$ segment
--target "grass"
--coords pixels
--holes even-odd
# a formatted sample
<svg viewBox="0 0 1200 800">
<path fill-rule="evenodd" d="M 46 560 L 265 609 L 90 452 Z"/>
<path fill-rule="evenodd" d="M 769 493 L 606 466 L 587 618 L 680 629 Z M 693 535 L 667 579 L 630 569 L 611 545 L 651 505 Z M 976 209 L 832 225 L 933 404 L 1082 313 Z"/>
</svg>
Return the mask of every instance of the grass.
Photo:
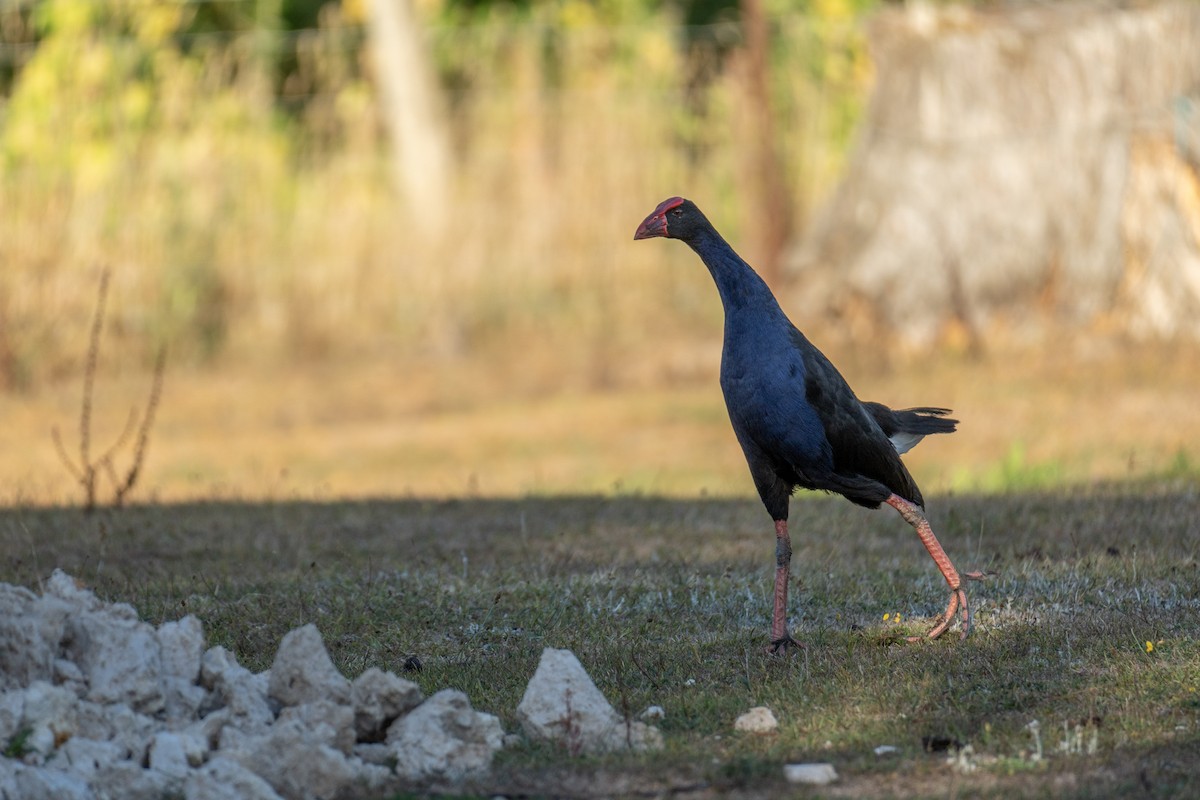
<svg viewBox="0 0 1200 800">
<path fill-rule="evenodd" d="M 144 506 L 85 518 L 72 508 L 12 509 L 0 512 L 0 578 L 32 586 L 58 564 L 110 599 L 130 601 L 153 623 L 195 612 L 204 622 L 210 644 L 223 644 L 255 671 L 269 666 L 283 632 L 315 621 L 342 671 L 352 676 L 371 666 L 397 671 L 414 654 L 425 666 L 415 677 L 427 694 L 452 685 L 515 729 L 514 710 L 544 646 L 572 648 L 616 707 L 631 715 L 654 703 L 665 708 L 665 754 L 570 761 L 547 747 L 521 746 L 503 753 L 480 793 L 588 795 L 610 778 L 616 794 L 661 793 L 692 786 L 698 794 L 767 797 L 782 791 L 781 763 L 832 760 L 843 777 L 833 793 L 843 796 L 1015 795 L 1054 796 L 1186 796 L 1200 789 L 1200 518 L 1193 482 L 1164 483 L 933 499 L 930 506 L 942 540 L 961 567 L 995 570 L 995 578 L 971 588 L 978 629 L 972 639 L 909 645 L 900 636 L 921 632 L 944 602 L 944 586 L 910 531 L 894 514 L 868 513 L 832 498 L 794 504 L 795 562 L 791 619 L 807 650 L 785 659 L 764 656 L 773 547 L 768 521 L 753 500 L 573 497 L 443 501 L 407 500 L 221 502 Z M 758 703 L 772 707 L 782 725 L 774 737 L 735 736 L 732 719 Z M 971 744 L 973 772 L 961 773 L 946 764 L 947 753 L 924 753 L 922 739 Z M 1097 737 L 1094 755 L 1059 752 L 1079 724 L 1082 741 Z M 1028 724 L 1037 719 L 1047 755 L 1035 763 Z M 899 754 L 877 759 L 872 748 L 887 743 Z"/>
<path fill-rule="evenodd" d="M 1134 350 L 1091 358 L 1042 356 L 882 364 L 834 353 L 863 397 L 954 406 L 963 423 L 958 434 L 929 441 L 909 455 L 939 536 L 958 567 L 997 573 L 970 588 L 978 629 L 970 640 L 905 645 L 945 605 L 944 586 L 910 529 L 893 513 L 869 513 L 834 498 L 807 495 L 793 503 L 794 569 L 790 617 L 807 650 L 785 659 L 765 657 L 774 543 L 724 416 L 708 350 L 682 358 L 672 342 L 660 342 L 654 357 L 689 367 L 666 382 L 643 378 L 639 361 L 603 392 L 530 352 L 522 363 L 317 363 L 305 369 L 170 373 L 135 507 L 85 516 L 69 505 L 78 489 L 55 459 L 48 428 L 59 423 L 70 447 L 79 389 L 72 381 L 0 396 L 0 480 L 8 493 L 0 513 L 0 580 L 34 586 L 57 565 L 155 622 L 196 613 L 211 643 L 225 645 L 253 670 L 268 668 L 282 634 L 301 623 L 317 623 L 340 669 L 352 676 L 373 665 L 399 672 L 410 655 L 425 665 L 414 677 L 427 693 L 454 686 L 515 730 L 515 708 L 545 646 L 572 648 L 619 711 L 635 715 L 651 703 L 666 708 L 664 754 L 571 760 L 550 748 L 523 745 L 502 753 L 480 794 L 590 796 L 594 794 L 771 797 L 785 793 L 782 763 L 831 760 L 842 776 L 829 796 L 1177 797 L 1200 791 L 1200 504 L 1195 468 L 1197 359 L 1184 351 Z M 97 379 L 95 436 L 104 438 L 144 395 L 145 375 L 102 367 Z M 736 715 L 759 703 L 772 707 L 782 726 L 773 737 L 741 736 L 731 730 Z M 1038 722 L 1044 757 L 1034 760 L 1033 720 Z M 899 748 L 893 756 L 874 756 L 878 744 Z M 926 740 L 950 749 L 926 753 Z"/>
</svg>

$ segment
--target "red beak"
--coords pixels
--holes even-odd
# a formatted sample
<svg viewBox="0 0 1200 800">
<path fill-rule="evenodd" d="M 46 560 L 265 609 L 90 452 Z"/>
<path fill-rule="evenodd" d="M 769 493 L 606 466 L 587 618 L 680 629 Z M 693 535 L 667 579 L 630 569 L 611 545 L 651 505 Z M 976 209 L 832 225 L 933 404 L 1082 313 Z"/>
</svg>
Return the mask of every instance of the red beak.
<svg viewBox="0 0 1200 800">
<path fill-rule="evenodd" d="M 667 226 L 665 214 L 657 210 L 647 217 L 638 227 L 633 238 L 637 240 L 658 237 L 664 237 L 668 236 Z"/>
<path fill-rule="evenodd" d="M 680 197 L 672 197 L 661 202 L 649 216 L 640 224 L 635 233 L 634 240 L 658 237 L 664 237 L 671 238 L 668 229 L 666 215 L 668 211 L 683 204 L 685 200 Z"/>
</svg>

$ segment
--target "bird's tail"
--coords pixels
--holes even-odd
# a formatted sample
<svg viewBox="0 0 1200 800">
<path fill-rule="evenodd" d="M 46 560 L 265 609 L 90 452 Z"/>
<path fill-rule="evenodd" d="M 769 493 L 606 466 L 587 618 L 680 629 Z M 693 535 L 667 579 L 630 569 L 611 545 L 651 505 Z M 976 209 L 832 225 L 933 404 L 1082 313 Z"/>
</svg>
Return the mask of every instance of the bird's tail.
<svg viewBox="0 0 1200 800">
<path fill-rule="evenodd" d="M 922 440 L 924 436 L 932 434 L 950 433 L 955 432 L 958 420 L 945 416 L 950 413 L 950 409 L 931 407 L 921 407 L 899 410 L 893 410 L 882 404 L 873 402 L 862 402 L 863 407 L 872 417 L 892 443 L 898 454 L 904 454 Z"/>
<path fill-rule="evenodd" d="M 917 435 L 951 433 L 955 431 L 958 423 L 957 419 L 946 417 L 952 411 L 946 408 L 926 407 L 918 407 L 908 409 L 892 411 L 898 432 Z"/>
</svg>

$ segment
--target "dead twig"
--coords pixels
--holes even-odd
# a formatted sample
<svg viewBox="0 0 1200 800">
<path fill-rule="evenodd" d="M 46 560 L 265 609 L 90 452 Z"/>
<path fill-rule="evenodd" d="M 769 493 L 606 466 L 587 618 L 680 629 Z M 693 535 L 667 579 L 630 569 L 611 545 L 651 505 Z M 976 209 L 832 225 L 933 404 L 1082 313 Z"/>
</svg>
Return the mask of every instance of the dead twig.
<svg viewBox="0 0 1200 800">
<path fill-rule="evenodd" d="M 145 411 L 139 426 L 137 406 L 132 408 L 122 432 L 97 460 L 91 457 L 92 436 L 91 431 L 95 377 L 98 363 L 100 338 L 103 327 L 110 276 L 107 268 L 101 275 L 83 370 L 83 385 L 79 429 L 79 462 L 74 462 L 69 455 L 57 425 L 50 431 L 59 458 L 84 491 L 84 511 L 89 514 L 95 510 L 97 503 L 97 475 L 102 468 L 113 488 L 112 507 L 121 507 L 140 475 L 154 418 L 161 396 L 166 360 L 165 348 L 160 349 L 156 359 L 151 388 Z M 116 455 L 130 440 L 136 429 L 137 435 L 132 464 L 123 479 L 119 476 L 114 460 Z"/>
</svg>

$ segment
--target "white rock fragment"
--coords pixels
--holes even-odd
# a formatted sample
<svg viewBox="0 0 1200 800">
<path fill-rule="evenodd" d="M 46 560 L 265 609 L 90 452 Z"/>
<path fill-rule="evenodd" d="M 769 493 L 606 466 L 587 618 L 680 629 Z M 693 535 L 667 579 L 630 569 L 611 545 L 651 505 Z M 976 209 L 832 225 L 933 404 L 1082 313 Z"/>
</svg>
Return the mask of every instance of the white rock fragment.
<svg viewBox="0 0 1200 800">
<path fill-rule="evenodd" d="M 37 680 L 50 681 L 60 632 L 53 629 L 47 630 L 42 616 L 38 613 L 40 602 L 36 595 L 22 587 L 0 585 L 0 692 L 22 688 Z"/>
<path fill-rule="evenodd" d="M 738 731 L 756 734 L 767 734 L 775 732 L 778 727 L 778 722 L 774 714 L 768 707 L 758 706 L 751 709 L 737 718 L 734 724 L 734 729 Z"/>
<path fill-rule="evenodd" d="M 444 690 L 434 694 L 414 710 L 396 720 L 387 732 L 387 742 L 396 760 L 396 773 L 403 778 L 420 783 L 455 781 L 488 769 L 495 752 L 502 748 L 504 734 L 501 724 L 495 716 L 474 711 L 465 694 L 456 690 Z"/>
<path fill-rule="evenodd" d="M 802 763 L 784 765 L 784 774 L 787 781 L 794 784 L 826 785 L 839 779 L 834 766 L 829 763 Z"/>
<path fill-rule="evenodd" d="M 517 717 L 524 731 L 531 739 L 555 742 L 563 746 L 573 755 L 585 753 L 601 753 L 626 749 L 639 750 L 658 749 L 662 747 L 662 738 L 658 729 L 641 722 L 623 720 L 608 702 L 571 651 L 546 648 L 543 652 L 537 670 L 528 685 L 517 711 Z"/>
<path fill-rule="evenodd" d="M 55 764 L 70 772 L 90 780 L 102 769 L 114 763 L 125 759 L 127 754 L 121 746 L 110 741 L 101 741 L 75 736 L 65 742 L 58 750 L 54 760 Z"/>
<path fill-rule="evenodd" d="M 153 628 L 146 623 L 104 610 L 79 613 L 69 619 L 61 646 L 66 657 L 79 667 L 88 687 L 87 698 L 97 703 L 124 703 L 141 713 L 154 714 L 163 708 L 160 648 Z"/>
<path fill-rule="evenodd" d="M 0 693 L 0 743 L 8 744 L 21 728 L 24 711 L 24 692 L 19 689 Z"/>
<path fill-rule="evenodd" d="M 67 740 L 76 733 L 79 727 L 78 713 L 76 708 L 77 698 L 73 692 L 62 687 L 53 686 L 43 681 L 35 681 L 24 692 L 21 729 L 29 732 L 25 740 L 25 748 L 44 756 L 50 755 L 59 744 Z"/>
<path fill-rule="evenodd" d="M 94 796 L 85 779 L 78 775 L 52 767 L 26 768 L 16 772 L 14 783 L 16 792 L 10 796 L 24 800 L 92 800 Z"/>
<path fill-rule="evenodd" d="M 351 683 L 351 702 L 354 712 L 354 723 L 358 740 L 365 742 L 383 742 L 387 729 L 396 718 L 421 704 L 422 694 L 417 684 L 376 668 L 369 668 Z"/>
<path fill-rule="evenodd" d="M 193 615 L 189 615 L 177 621 L 164 622 L 155 632 L 160 648 L 162 686 L 166 715 L 169 720 L 187 720 L 195 717 L 206 696 L 204 689 L 198 685 L 204 648 L 203 626 L 198 618 Z"/>
<path fill-rule="evenodd" d="M 270 671 L 268 695 L 284 706 L 297 705 L 321 699 L 327 699 L 339 703 L 347 703 L 350 698 L 350 684 L 332 663 L 320 634 L 315 625 L 309 624 L 291 631 L 283 637 Z"/>
<path fill-rule="evenodd" d="M 194 734 L 163 731 L 155 735 L 148 749 L 148 760 L 150 769 L 158 771 L 170 777 L 181 779 L 185 777 L 191 769 L 202 765 L 208 752 L 207 743 Z"/>
<path fill-rule="evenodd" d="M 130 758 L 140 763 L 144 760 L 149 744 L 160 724 L 157 720 L 137 713 L 124 704 L 103 705 L 80 699 L 76 705 L 78 724 L 77 736 L 102 741 L 109 741 L 119 746 L 125 758 Z"/>
<path fill-rule="evenodd" d="M 898 747 L 891 745 L 880 745 L 875 747 L 873 752 L 877 757 L 881 757 L 898 753 Z"/>
<path fill-rule="evenodd" d="M 337 704 L 327 700 L 317 701 L 283 709 L 280 714 L 276 724 L 294 719 L 308 730 L 313 740 L 338 750 L 346 755 L 351 755 L 356 741 L 354 719 L 354 712 L 347 706 Z"/>
<path fill-rule="evenodd" d="M 198 683 L 205 643 L 202 622 L 193 615 L 188 615 L 179 620 L 165 622 L 156 630 L 156 637 L 160 645 L 162 673 L 163 677 L 176 679 L 193 684 Z"/>
<path fill-rule="evenodd" d="M 310 731 L 300 719 L 290 718 L 277 723 L 262 734 L 245 737 L 238 741 L 222 739 L 222 750 L 252 772 L 264 779 L 276 792 L 286 798 L 301 798 L 316 800 L 329 800 L 340 796 L 356 783 L 361 762 L 352 762 L 342 752 L 321 741 L 321 732 Z"/>
<path fill-rule="evenodd" d="M 200 712 L 205 715 L 213 710 L 222 709 L 233 724 L 249 730 L 266 727 L 274 721 L 274 715 L 260 680 L 238 663 L 235 656 L 224 648 L 217 646 L 206 651 L 202 657 L 200 676 L 201 685 L 211 691 L 211 696 L 201 707 Z"/>
<path fill-rule="evenodd" d="M 179 796 L 179 784 L 178 780 L 155 770 L 143 768 L 140 763 L 126 760 L 102 766 L 89 781 L 89 785 L 94 793 L 96 800 L 162 800 Z"/>
<path fill-rule="evenodd" d="M 639 716 L 639 718 L 649 723 L 661 721 L 665 718 L 665 711 L 661 706 L 655 705 L 651 705 L 644 710 Z"/>
<path fill-rule="evenodd" d="M 104 609 L 104 603 L 78 581 L 56 567 L 43 586 L 43 597 L 50 597 L 62 600 L 76 612 L 95 611 Z"/>
<path fill-rule="evenodd" d="M 184 784 L 183 793 L 185 800 L 228 800 L 233 797 L 242 800 L 282 800 L 279 794 L 263 779 L 236 761 L 225 756 L 217 756 L 210 760 L 204 767 L 189 774 Z"/>
</svg>

